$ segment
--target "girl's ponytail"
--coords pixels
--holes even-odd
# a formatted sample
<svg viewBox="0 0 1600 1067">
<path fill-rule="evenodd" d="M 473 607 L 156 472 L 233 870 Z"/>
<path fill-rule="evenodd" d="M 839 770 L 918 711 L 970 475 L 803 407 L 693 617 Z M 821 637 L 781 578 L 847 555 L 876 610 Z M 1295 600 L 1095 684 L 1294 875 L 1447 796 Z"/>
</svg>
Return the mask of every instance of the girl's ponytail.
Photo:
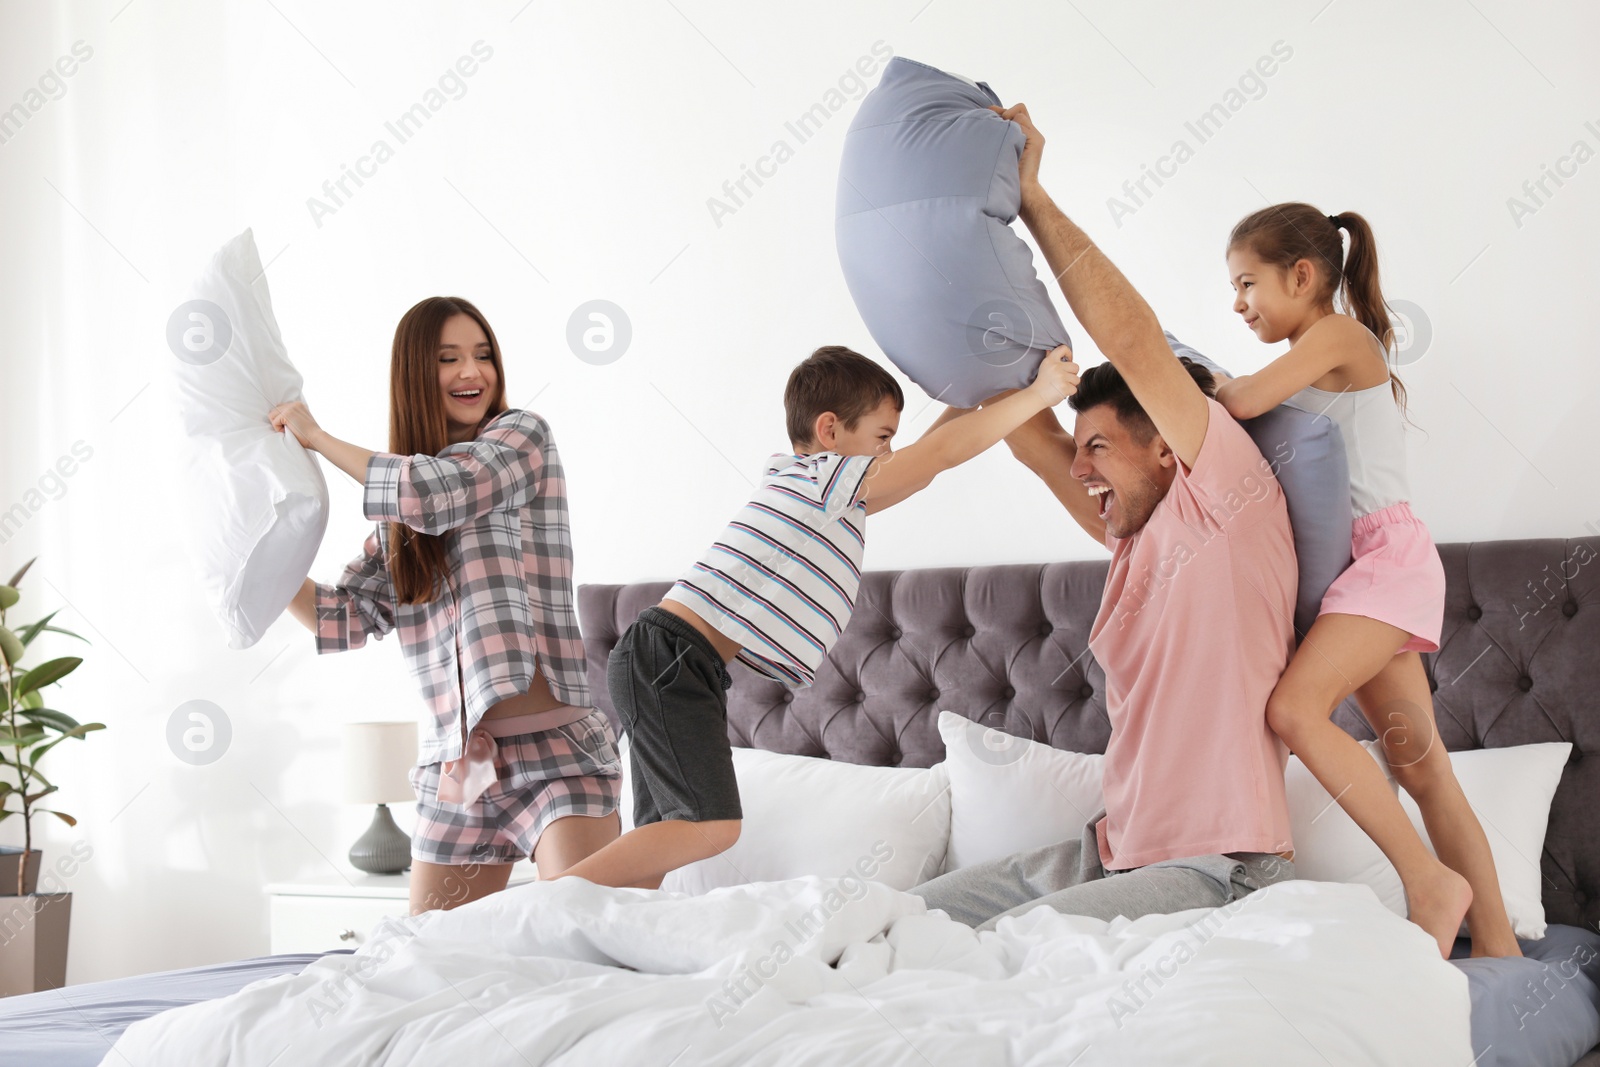
<svg viewBox="0 0 1600 1067">
<path fill-rule="evenodd" d="M 1354 211 L 1328 216 L 1330 222 L 1346 231 L 1349 241 L 1339 286 L 1341 301 L 1349 313 L 1369 329 L 1378 339 L 1388 361 L 1395 352 L 1393 325 L 1380 289 L 1378 260 L 1374 235 L 1365 218 Z M 1390 372 L 1391 388 L 1397 404 L 1404 414 L 1408 394 L 1391 361 Z"/>
</svg>

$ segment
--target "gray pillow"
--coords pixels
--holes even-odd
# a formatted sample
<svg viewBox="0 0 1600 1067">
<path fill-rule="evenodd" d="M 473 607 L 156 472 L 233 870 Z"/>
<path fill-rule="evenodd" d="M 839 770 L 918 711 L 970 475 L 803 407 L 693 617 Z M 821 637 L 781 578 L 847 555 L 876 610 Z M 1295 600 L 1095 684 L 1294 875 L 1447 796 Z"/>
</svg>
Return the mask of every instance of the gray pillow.
<svg viewBox="0 0 1600 1067">
<path fill-rule="evenodd" d="M 985 83 L 976 84 L 900 56 L 888 63 L 879 85 L 866 95 L 845 138 L 836 203 L 836 239 L 844 277 L 861 315 L 878 346 L 900 370 L 941 403 L 968 408 L 1002 391 L 1031 383 L 1043 354 L 1069 338 L 1034 268 L 1030 249 L 1010 225 L 1021 205 L 1018 162 L 1025 137 L 1019 126 L 986 109 L 1001 102 Z"/>
<path fill-rule="evenodd" d="M 1260 416 L 1240 422 L 1272 467 L 1285 495 L 1298 563 L 1299 580 L 1295 616 L 1296 633 L 1302 637 L 1314 621 L 1327 588 L 1352 563 L 1351 534 L 1353 519 L 1346 454 L 1339 427 L 1331 418 L 1281 404 Z M 1168 332 L 1164 335 L 1175 354 L 1199 363 L 1216 373 L 1230 373 Z"/>
</svg>

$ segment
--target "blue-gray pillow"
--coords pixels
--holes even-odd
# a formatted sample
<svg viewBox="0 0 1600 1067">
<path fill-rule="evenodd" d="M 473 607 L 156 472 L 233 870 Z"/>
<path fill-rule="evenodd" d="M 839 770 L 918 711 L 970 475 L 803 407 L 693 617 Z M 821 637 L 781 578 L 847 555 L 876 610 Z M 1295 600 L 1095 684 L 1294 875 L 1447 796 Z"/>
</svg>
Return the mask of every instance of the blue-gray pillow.
<svg viewBox="0 0 1600 1067">
<path fill-rule="evenodd" d="M 1340 429 L 1331 418 L 1281 404 L 1260 416 L 1240 422 L 1272 467 L 1285 495 L 1297 558 L 1299 578 L 1295 617 L 1296 634 L 1303 636 L 1316 619 L 1325 590 L 1352 563 L 1351 536 L 1353 518 L 1348 475 L 1348 463 Z M 1204 365 L 1215 373 L 1230 373 L 1168 332 L 1165 336 L 1174 353 Z"/>
<path fill-rule="evenodd" d="M 1473 1067 L 1518 1067 L 1529 1064 L 1575 1064 L 1600 1040 L 1600 937 L 1592 929 L 1550 924 L 1543 939 L 1534 941 L 1519 939 L 1523 958 L 1469 958 L 1470 942 L 1465 938 L 1458 939 L 1450 961 L 1467 974 L 1470 992 L 1472 1047 L 1479 1057 Z"/>
<path fill-rule="evenodd" d="M 1001 102 L 986 84 L 974 83 L 900 56 L 889 61 L 879 85 L 866 95 L 845 137 L 837 194 L 836 237 L 842 270 L 854 301 L 873 338 L 890 360 L 938 402 L 969 408 L 1002 391 L 1030 384 L 1045 353 L 1069 338 L 1034 268 L 1030 248 L 1009 226 L 1021 206 L 1018 162 L 1025 138 L 1020 126 L 986 109 Z"/>
</svg>

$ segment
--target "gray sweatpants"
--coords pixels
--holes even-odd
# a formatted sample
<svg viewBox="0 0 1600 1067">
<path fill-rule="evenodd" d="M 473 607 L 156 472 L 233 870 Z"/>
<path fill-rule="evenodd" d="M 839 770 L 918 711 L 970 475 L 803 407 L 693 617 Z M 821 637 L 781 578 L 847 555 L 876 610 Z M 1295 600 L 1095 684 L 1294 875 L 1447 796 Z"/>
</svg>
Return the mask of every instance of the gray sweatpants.
<svg viewBox="0 0 1600 1067">
<path fill-rule="evenodd" d="M 1110 920 L 1119 915 L 1133 919 L 1149 914 L 1164 914 L 1195 908 L 1220 906 L 1273 883 L 1294 878 L 1293 864 L 1273 854 L 1244 852 L 1205 855 L 1163 861 L 1124 871 L 1106 871 L 1101 865 L 1095 827 L 1104 812 L 1091 817 L 1079 840 L 1065 841 L 949 872 L 910 890 L 925 899 L 929 908 L 944 910 L 951 918 L 981 930 L 992 930 L 1000 918 L 1024 913 L 1043 903 L 1064 913 Z"/>
</svg>

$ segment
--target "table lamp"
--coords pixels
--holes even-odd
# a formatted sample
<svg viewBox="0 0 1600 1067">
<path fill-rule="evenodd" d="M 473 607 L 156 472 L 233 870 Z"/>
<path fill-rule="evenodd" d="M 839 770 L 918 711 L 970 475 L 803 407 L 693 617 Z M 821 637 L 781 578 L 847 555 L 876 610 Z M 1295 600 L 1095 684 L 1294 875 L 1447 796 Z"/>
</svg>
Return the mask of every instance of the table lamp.
<svg viewBox="0 0 1600 1067">
<path fill-rule="evenodd" d="M 343 741 L 345 793 L 348 802 L 377 805 L 372 823 L 350 849 L 349 860 L 356 869 L 373 874 L 395 874 L 406 870 L 411 864 L 409 838 L 397 825 L 386 805 L 415 799 L 408 775 L 417 757 L 417 729 L 414 721 L 349 723 L 344 726 Z"/>
</svg>

